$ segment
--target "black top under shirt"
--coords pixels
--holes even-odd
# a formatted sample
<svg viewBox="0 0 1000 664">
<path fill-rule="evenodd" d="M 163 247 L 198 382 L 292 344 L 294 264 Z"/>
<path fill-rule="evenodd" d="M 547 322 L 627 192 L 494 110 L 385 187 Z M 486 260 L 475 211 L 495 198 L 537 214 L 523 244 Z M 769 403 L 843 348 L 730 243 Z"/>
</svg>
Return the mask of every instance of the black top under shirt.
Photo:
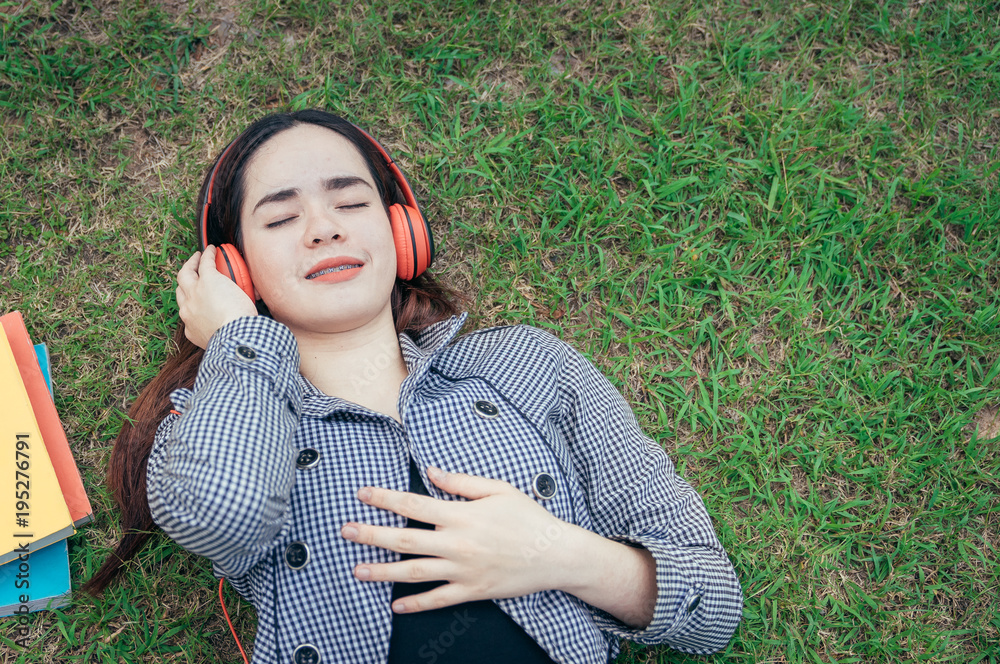
<svg viewBox="0 0 1000 664">
<path fill-rule="evenodd" d="M 480 600 L 417 613 L 393 614 L 388 664 L 445 664 L 475 662 L 487 664 L 517 662 L 521 664 L 555 664 L 546 652 L 512 619 L 491 600 Z M 394 583 L 392 597 L 393 602 L 399 598 L 428 591 L 445 583 L 443 580 L 419 583 Z M 430 495 L 412 459 L 410 465 L 410 492 L 422 495 Z M 406 528 L 434 529 L 434 525 L 408 519 Z M 401 554 L 402 560 L 420 557 L 412 554 Z"/>
</svg>

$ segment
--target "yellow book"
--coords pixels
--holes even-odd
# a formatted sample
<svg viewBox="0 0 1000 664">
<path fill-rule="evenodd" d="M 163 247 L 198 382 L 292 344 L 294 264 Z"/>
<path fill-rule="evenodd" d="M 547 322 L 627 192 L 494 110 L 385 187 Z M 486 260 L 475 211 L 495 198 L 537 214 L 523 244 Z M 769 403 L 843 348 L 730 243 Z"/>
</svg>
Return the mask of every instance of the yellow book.
<svg viewBox="0 0 1000 664">
<path fill-rule="evenodd" d="M 73 523 L 52 463 L 46 449 L 26 390 L 6 334 L 0 326 L 0 565 L 70 536 L 74 533 Z"/>
</svg>

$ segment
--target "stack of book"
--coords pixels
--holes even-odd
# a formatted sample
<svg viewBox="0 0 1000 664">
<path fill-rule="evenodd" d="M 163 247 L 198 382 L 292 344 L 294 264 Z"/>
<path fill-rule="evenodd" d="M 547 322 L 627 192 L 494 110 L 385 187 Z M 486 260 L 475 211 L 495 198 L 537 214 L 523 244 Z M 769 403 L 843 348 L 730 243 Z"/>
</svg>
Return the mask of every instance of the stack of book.
<svg viewBox="0 0 1000 664">
<path fill-rule="evenodd" d="M 80 526 L 92 520 L 92 509 L 54 404 L 47 349 L 44 344 L 33 345 L 20 313 L 14 312 L 0 317 L 0 476 L 0 616 L 21 615 L 34 611 L 61 607 L 69 604 L 70 582 L 67 538 Z"/>
</svg>

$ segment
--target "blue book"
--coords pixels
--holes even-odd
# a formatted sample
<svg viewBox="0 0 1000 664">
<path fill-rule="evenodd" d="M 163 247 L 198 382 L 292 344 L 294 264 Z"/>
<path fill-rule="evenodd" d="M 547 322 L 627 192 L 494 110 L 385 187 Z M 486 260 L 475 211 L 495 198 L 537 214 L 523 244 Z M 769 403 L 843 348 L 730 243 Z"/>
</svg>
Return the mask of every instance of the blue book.
<svg viewBox="0 0 1000 664">
<path fill-rule="evenodd" d="M 70 604 L 70 580 L 67 539 L 63 539 L 29 554 L 23 554 L 23 560 L 16 559 L 0 567 L 0 617 L 25 614 L 38 611 L 63 607 Z"/>
<path fill-rule="evenodd" d="M 48 351 L 45 343 L 41 343 L 39 344 L 34 344 L 35 353 L 37 355 L 40 367 L 51 397 L 54 399 L 54 395 L 52 385 L 50 373 L 50 364 Z"/>
<path fill-rule="evenodd" d="M 67 541 L 66 538 L 0 566 L 0 617 L 19 615 L 47 609 L 60 608 L 69 605 L 71 588 Z M 52 389 L 48 352 L 45 344 L 35 344 L 34 348 L 51 397 Z"/>
</svg>

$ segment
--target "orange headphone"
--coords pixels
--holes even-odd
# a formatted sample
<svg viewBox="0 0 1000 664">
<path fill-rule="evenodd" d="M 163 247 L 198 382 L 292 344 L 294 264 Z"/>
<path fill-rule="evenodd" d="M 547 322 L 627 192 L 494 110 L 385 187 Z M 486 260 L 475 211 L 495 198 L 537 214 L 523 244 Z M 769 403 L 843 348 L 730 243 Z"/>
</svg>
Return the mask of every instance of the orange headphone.
<svg viewBox="0 0 1000 664">
<path fill-rule="evenodd" d="M 431 229 L 419 209 L 411 188 L 400 170 L 383 147 L 368 133 L 354 125 L 371 143 L 382 156 L 405 200 L 405 204 L 394 204 L 389 207 L 389 218 L 395 245 L 397 261 L 397 276 L 404 280 L 410 280 L 423 273 L 433 261 L 435 251 Z M 247 265 L 236 247 L 230 244 L 219 245 L 216 257 L 216 267 L 219 272 L 230 277 L 251 299 L 255 299 L 253 285 Z M 211 203 L 215 177 L 217 170 L 234 143 L 230 143 L 217 161 L 209 180 L 200 226 L 200 247 L 203 251 L 208 244 L 208 210 Z"/>
</svg>

